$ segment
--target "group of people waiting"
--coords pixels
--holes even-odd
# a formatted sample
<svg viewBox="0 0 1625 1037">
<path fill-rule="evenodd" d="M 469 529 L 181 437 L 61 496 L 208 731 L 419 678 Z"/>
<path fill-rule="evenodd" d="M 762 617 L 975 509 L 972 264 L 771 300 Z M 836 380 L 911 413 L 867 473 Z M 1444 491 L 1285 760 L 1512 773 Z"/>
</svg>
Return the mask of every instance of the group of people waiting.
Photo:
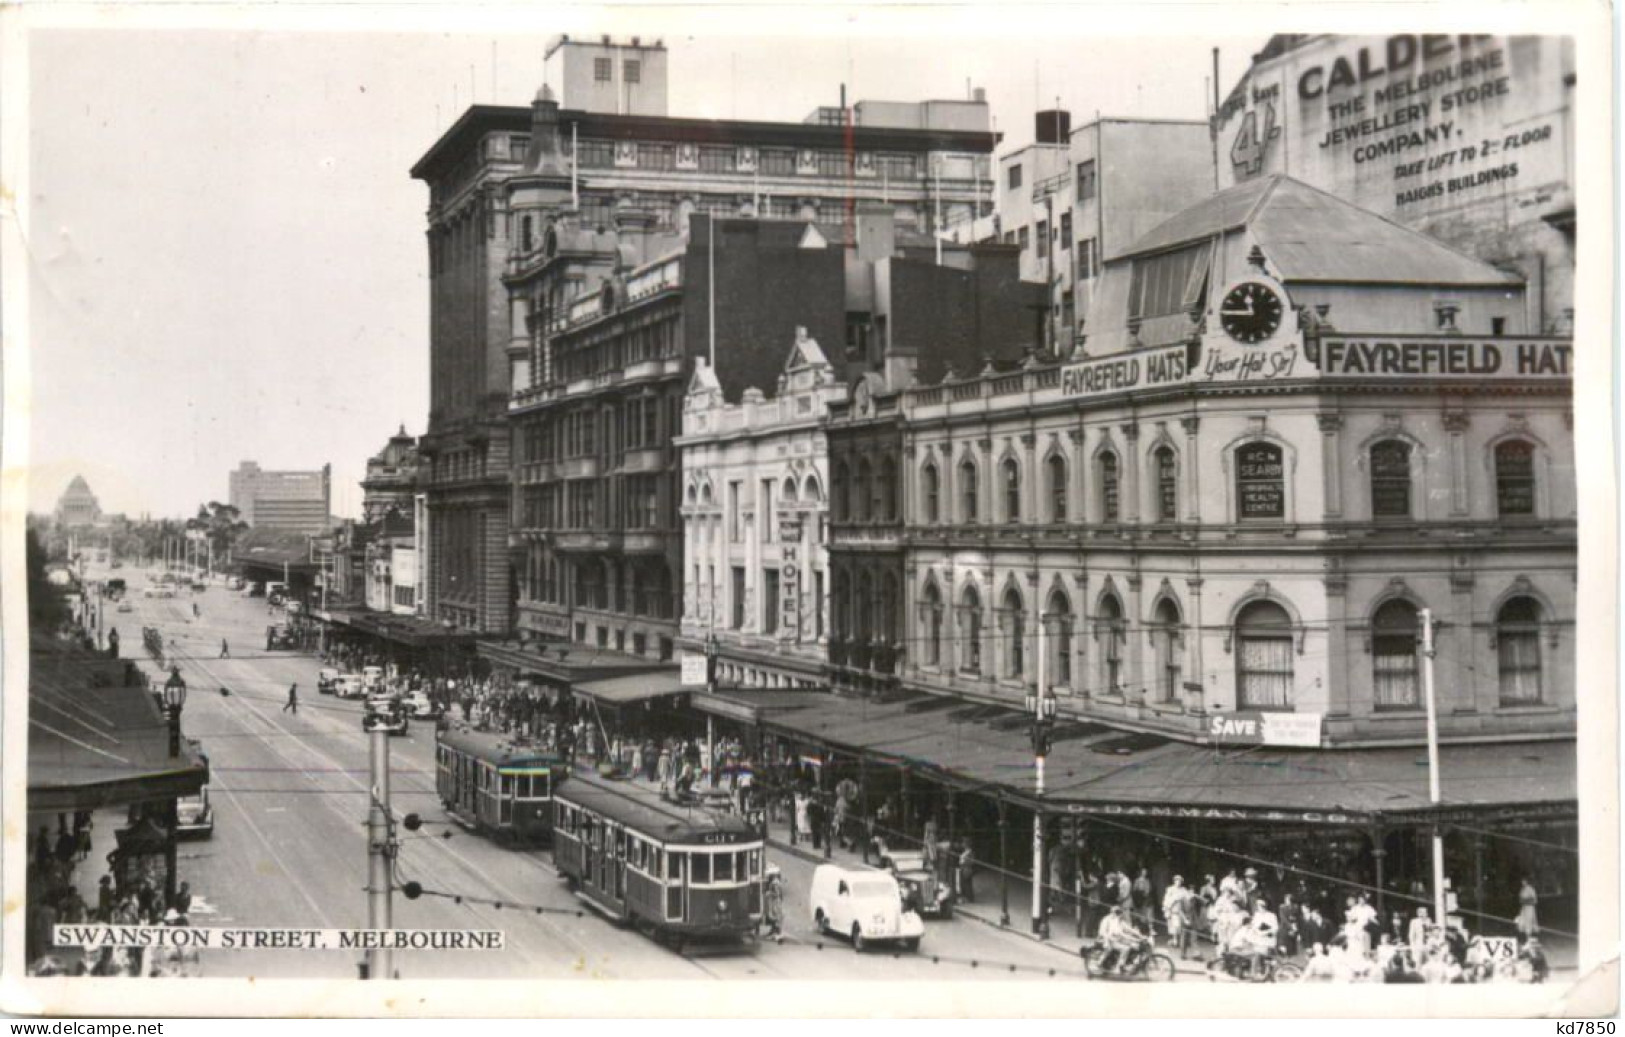
<svg viewBox="0 0 1625 1037">
<path fill-rule="evenodd" d="M 196 974 L 197 954 L 137 947 L 109 948 L 75 958 L 54 946 L 53 932 L 56 925 L 95 924 L 126 926 L 187 926 L 193 898 L 188 882 L 180 882 L 171 898 L 147 876 L 121 881 L 115 862 L 117 851 L 108 855 L 109 871 L 100 877 L 94 906 L 85 900 L 74 880 L 75 866 L 87 860 L 92 850 L 93 819 L 89 812 L 74 813 L 71 830 L 67 814 L 59 814 L 55 838 L 47 825 L 29 836 L 27 884 L 30 899 L 25 929 L 25 953 L 29 974 L 123 976 Z"/>
</svg>

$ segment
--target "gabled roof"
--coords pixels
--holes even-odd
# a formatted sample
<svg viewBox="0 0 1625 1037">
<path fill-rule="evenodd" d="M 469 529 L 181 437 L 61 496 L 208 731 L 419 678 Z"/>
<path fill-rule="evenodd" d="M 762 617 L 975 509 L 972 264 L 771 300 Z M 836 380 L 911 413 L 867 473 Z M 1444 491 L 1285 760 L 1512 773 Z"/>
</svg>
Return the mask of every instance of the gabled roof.
<svg viewBox="0 0 1625 1037">
<path fill-rule="evenodd" d="M 1395 282 L 1467 286 L 1518 285 L 1521 279 L 1426 236 L 1291 177 L 1277 174 L 1242 183 L 1215 194 L 1165 221 L 1136 242 L 1121 258 L 1169 250 L 1244 228 L 1248 229 L 1284 282 L 1385 283 Z"/>
</svg>

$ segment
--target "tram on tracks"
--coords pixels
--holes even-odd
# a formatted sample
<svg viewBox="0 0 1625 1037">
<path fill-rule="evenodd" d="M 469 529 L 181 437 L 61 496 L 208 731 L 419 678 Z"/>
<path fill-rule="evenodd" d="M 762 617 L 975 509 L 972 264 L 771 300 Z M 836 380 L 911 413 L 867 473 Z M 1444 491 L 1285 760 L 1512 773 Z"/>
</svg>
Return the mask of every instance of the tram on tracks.
<svg viewBox="0 0 1625 1037">
<path fill-rule="evenodd" d="M 505 845 L 534 845 L 548 841 L 553 821 L 552 801 L 559 786 L 569 775 L 568 765 L 559 755 L 502 734 L 455 727 L 436 732 L 436 788 L 444 806 L 456 821 Z"/>
<path fill-rule="evenodd" d="M 686 941 L 713 937 L 754 938 L 762 919 L 765 845 L 762 834 L 740 816 L 674 804 L 637 787 L 580 775 L 554 794 L 553 853 L 555 866 L 577 895 L 615 921 L 631 924 L 680 950 Z"/>
</svg>

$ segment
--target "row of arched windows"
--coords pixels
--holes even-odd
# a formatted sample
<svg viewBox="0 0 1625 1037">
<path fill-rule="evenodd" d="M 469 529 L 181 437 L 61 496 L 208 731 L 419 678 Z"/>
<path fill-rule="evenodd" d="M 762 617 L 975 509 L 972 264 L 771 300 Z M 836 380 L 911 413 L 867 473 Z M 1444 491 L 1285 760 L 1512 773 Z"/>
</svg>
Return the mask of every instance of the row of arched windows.
<svg viewBox="0 0 1625 1037">
<path fill-rule="evenodd" d="M 1056 523 L 1085 520 L 1070 514 L 1070 462 L 1061 453 L 1051 453 L 1043 463 L 1041 492 L 1035 497 L 1041 515 L 1028 515 L 1023 496 L 1023 472 L 1017 459 L 1007 456 L 998 463 L 995 490 L 996 513 L 984 509 L 978 459 L 967 452 L 954 471 L 957 497 L 950 507 L 943 499 L 943 474 L 931 459 L 922 466 L 920 519 L 924 524 L 1041 521 Z M 1285 519 L 1287 465 L 1280 444 L 1261 440 L 1240 444 L 1234 451 L 1236 516 L 1242 519 Z M 1378 519 L 1415 518 L 1413 486 L 1414 448 L 1410 442 L 1396 438 L 1376 441 L 1367 451 L 1371 515 Z M 1493 450 L 1496 514 L 1503 517 L 1532 516 L 1536 513 L 1535 445 L 1524 438 L 1511 438 L 1498 443 Z M 1173 447 L 1163 445 L 1151 450 L 1147 475 L 1152 480 L 1151 523 L 1179 522 L 1179 463 Z M 1092 490 L 1097 504 L 1094 521 L 1109 524 L 1122 521 L 1122 470 L 1117 452 L 1107 447 L 1095 454 Z M 889 475 L 886 518 L 892 517 Z"/>
<path fill-rule="evenodd" d="M 965 586 L 956 603 L 951 634 L 944 595 L 934 580 L 927 583 L 921 601 L 920 662 L 924 667 L 955 671 L 964 676 L 1025 682 L 1030 672 L 1026 638 L 1035 630 L 1020 590 L 1012 584 L 998 600 L 996 660 L 985 658 L 983 593 L 974 585 Z M 1295 662 L 1302 633 L 1281 604 L 1263 598 L 1245 605 L 1237 614 L 1230 634 L 1239 709 L 1291 709 L 1294 705 Z M 1403 597 L 1384 602 L 1373 616 L 1370 632 L 1374 701 L 1377 710 L 1422 709 L 1418 608 Z M 1541 640 L 1542 608 L 1534 598 L 1515 595 L 1496 611 L 1494 631 L 1500 702 L 1509 707 L 1543 702 Z M 1144 679 L 1149 700 L 1163 703 L 1179 702 L 1184 689 L 1183 650 L 1186 631 L 1178 603 L 1163 595 L 1154 608 L 1149 633 L 1154 652 Z M 1095 671 L 1086 682 L 1091 695 L 1124 695 L 1124 652 L 1128 631 L 1121 600 L 1109 591 L 1102 596 L 1086 628 L 1096 643 Z M 1046 685 L 1072 687 L 1076 624 L 1068 596 L 1057 587 L 1047 598 L 1045 616 Z"/>
</svg>

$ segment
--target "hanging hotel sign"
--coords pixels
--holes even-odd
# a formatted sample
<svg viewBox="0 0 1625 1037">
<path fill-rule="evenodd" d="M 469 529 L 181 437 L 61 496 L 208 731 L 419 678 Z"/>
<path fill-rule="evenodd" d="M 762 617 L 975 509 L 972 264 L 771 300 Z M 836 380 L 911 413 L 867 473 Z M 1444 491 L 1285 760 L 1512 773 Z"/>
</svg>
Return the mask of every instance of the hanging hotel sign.
<svg viewBox="0 0 1625 1037">
<path fill-rule="evenodd" d="M 1184 381 L 1190 371 L 1188 347 L 1182 344 L 1129 354 L 1110 357 L 1067 366 L 1062 369 L 1060 379 L 1061 395 L 1066 398 L 1086 397 L 1133 390 L 1153 388 Z"/>
<path fill-rule="evenodd" d="M 1217 743 L 1231 745 L 1255 745 L 1317 748 L 1321 741 L 1321 713 L 1260 711 L 1240 711 L 1212 716 L 1209 723 L 1209 733 Z"/>
<path fill-rule="evenodd" d="M 1476 340 L 1455 336 L 1400 337 L 1335 335 L 1323 337 L 1319 345 L 1319 366 L 1323 375 L 1363 378 L 1465 379 L 1474 381 L 1524 379 L 1571 380 L 1572 341 L 1555 339 L 1504 339 Z"/>
</svg>

